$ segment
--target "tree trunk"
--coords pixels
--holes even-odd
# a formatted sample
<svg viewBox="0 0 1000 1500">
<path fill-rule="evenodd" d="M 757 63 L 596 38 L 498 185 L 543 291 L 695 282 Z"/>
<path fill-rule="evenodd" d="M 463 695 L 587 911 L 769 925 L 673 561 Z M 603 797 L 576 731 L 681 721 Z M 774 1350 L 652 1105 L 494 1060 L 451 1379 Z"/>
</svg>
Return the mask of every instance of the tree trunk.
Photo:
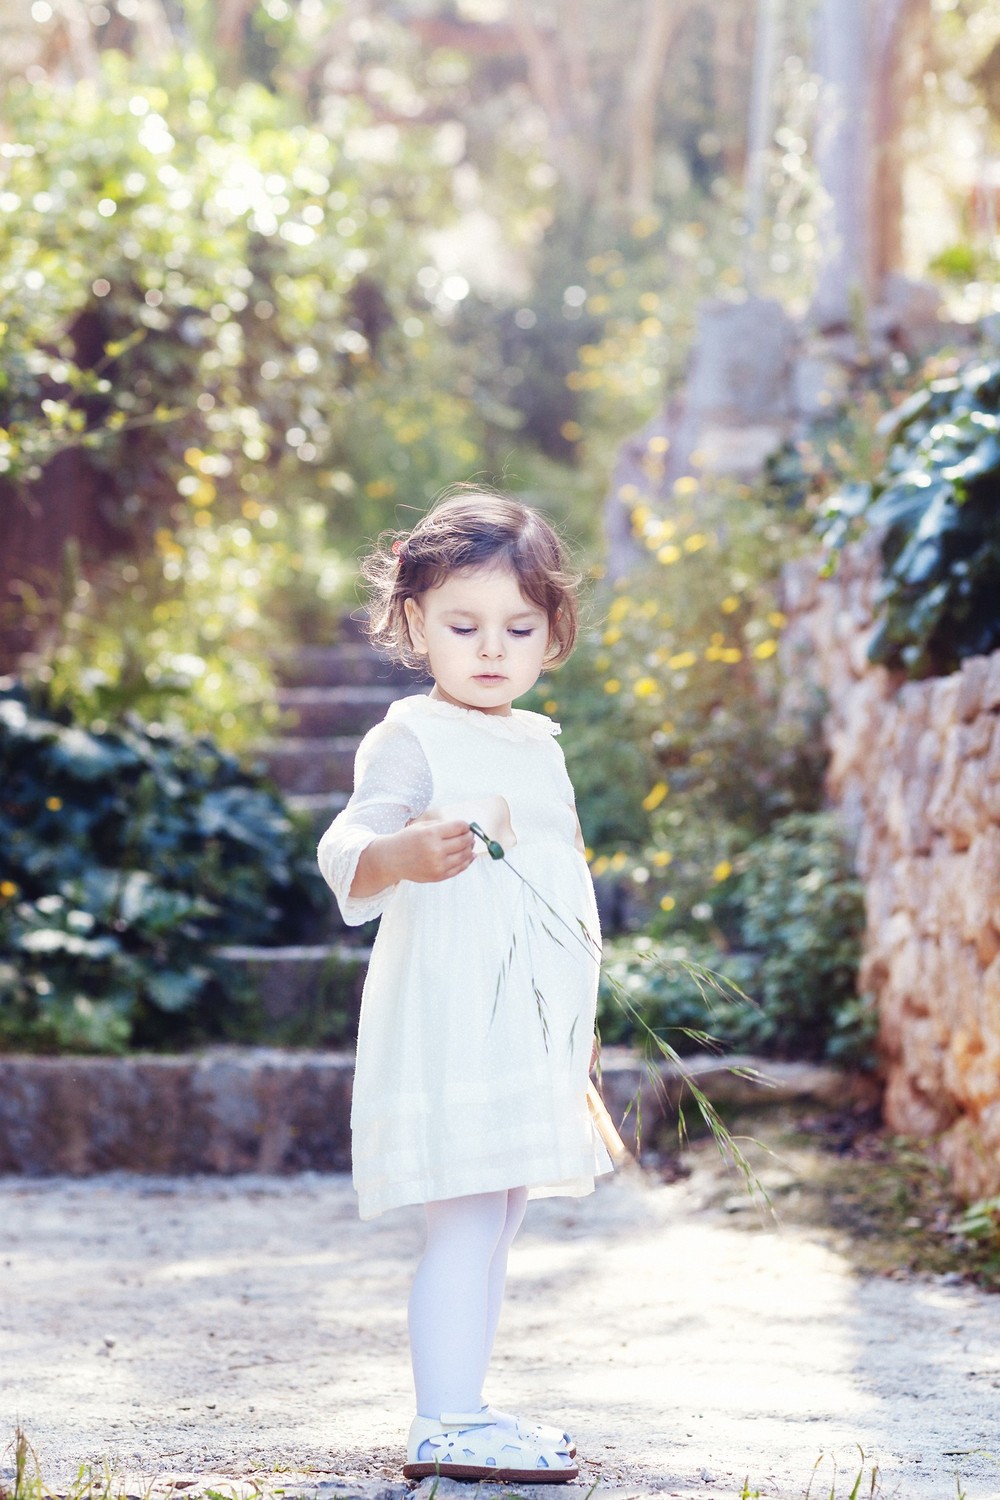
<svg viewBox="0 0 1000 1500">
<path fill-rule="evenodd" d="M 906 105 L 920 85 L 924 67 L 931 12 L 931 0 L 883 0 L 876 17 L 874 43 L 874 75 L 878 83 L 874 95 L 872 156 L 873 162 L 873 222 L 872 267 L 876 285 L 889 273 L 903 268 L 903 195 L 905 160 L 903 141 Z"/>
<path fill-rule="evenodd" d="M 817 61 L 821 82 L 819 117 L 815 152 L 820 179 L 828 200 L 821 218 L 820 233 L 824 252 L 811 311 L 812 319 L 820 329 L 850 327 L 871 301 L 874 285 L 871 140 L 872 136 L 871 15 L 867 0 L 820 0 L 816 19 Z"/>
<path fill-rule="evenodd" d="M 758 0 L 746 168 L 747 235 L 744 271 L 747 289 L 753 295 L 758 281 L 757 265 L 760 254 L 766 196 L 768 159 L 775 132 L 775 75 L 783 16 L 784 0 Z"/>
<path fill-rule="evenodd" d="M 676 0 L 645 0 L 631 79 L 627 135 L 628 175 L 627 199 L 629 210 L 636 216 L 649 212 L 653 206 L 656 133 L 656 108 L 669 50 L 691 7 Z"/>
</svg>

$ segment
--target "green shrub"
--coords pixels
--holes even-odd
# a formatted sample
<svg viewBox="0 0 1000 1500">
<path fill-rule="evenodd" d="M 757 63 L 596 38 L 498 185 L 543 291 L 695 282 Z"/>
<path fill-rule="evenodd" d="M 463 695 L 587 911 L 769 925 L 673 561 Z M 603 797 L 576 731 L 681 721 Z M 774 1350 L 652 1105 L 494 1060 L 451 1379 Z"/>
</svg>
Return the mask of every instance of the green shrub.
<svg viewBox="0 0 1000 1500">
<path fill-rule="evenodd" d="M 644 1025 L 659 1033 L 675 1030 L 708 1031 L 730 1048 L 749 1048 L 764 1055 L 863 1063 L 870 1059 L 873 1041 L 872 1009 L 855 992 L 864 916 L 863 894 L 831 814 L 802 812 L 782 819 L 734 860 L 734 873 L 681 913 L 651 920 L 650 933 L 614 944 L 606 966 L 609 976 L 623 986 L 637 1012 L 638 1020 L 626 1018 L 607 982 L 602 990 L 601 1027 L 604 1039 L 641 1041 Z M 692 963 L 718 975 L 723 985 L 716 991 L 691 975 Z M 749 998 L 732 994 L 734 986 Z"/>
<path fill-rule="evenodd" d="M 233 996 L 219 984 L 212 948 L 221 943 L 271 944 L 294 939 L 303 916 L 323 898 L 308 835 L 296 829 L 276 795 L 206 737 L 183 736 L 132 720 L 113 727 L 83 729 L 14 685 L 0 689 L 0 1047 L 118 1051 L 129 1045 L 184 1045 L 212 1036 L 239 1035 L 250 1019 L 246 997 Z"/>
<path fill-rule="evenodd" d="M 990 653 L 1000 645 L 1000 361 L 977 363 L 953 378 L 936 380 L 912 395 L 884 419 L 883 433 L 895 439 L 884 468 L 874 483 L 849 485 L 832 498 L 825 510 L 825 539 L 833 548 L 841 545 L 862 526 L 880 530 L 883 579 L 879 594 L 880 623 L 869 647 L 869 659 L 917 678 L 950 673 L 968 656 Z"/>
</svg>

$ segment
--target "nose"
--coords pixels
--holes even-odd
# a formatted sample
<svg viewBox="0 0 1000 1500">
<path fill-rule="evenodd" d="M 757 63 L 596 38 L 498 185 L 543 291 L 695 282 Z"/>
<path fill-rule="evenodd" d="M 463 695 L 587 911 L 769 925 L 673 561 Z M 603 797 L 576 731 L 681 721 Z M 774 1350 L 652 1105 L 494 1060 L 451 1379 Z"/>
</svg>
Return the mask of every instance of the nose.
<svg viewBox="0 0 1000 1500">
<path fill-rule="evenodd" d="M 502 659 L 504 652 L 504 644 L 502 635 L 494 638 L 488 634 L 484 634 L 479 653 L 481 657 L 491 659 Z"/>
</svg>

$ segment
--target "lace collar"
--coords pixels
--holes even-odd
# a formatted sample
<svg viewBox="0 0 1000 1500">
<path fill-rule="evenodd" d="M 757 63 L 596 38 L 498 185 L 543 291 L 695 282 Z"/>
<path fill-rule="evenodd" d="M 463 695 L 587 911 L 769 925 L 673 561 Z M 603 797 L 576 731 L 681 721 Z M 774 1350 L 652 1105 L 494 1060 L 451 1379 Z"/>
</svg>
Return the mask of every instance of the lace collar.
<svg viewBox="0 0 1000 1500">
<path fill-rule="evenodd" d="M 561 725 L 546 716 L 529 710 L 513 708 L 510 715 L 491 714 L 472 708 L 465 708 L 445 700 L 418 693 L 395 700 L 390 704 L 386 717 L 403 717 L 415 714 L 428 714 L 467 723 L 505 739 L 517 741 L 544 740 L 561 732 Z"/>
</svg>

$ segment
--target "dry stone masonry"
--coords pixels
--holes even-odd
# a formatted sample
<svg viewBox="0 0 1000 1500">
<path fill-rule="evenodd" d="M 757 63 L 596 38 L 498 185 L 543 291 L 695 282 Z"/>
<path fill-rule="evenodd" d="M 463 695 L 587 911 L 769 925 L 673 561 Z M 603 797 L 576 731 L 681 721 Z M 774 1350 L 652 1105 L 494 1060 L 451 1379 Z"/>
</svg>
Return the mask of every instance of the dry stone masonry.
<svg viewBox="0 0 1000 1500">
<path fill-rule="evenodd" d="M 968 660 L 952 676 L 911 683 L 867 661 L 879 567 L 876 540 L 869 538 L 847 549 L 833 578 L 819 579 L 813 561 L 798 562 L 785 571 L 785 609 L 791 621 L 782 646 L 790 681 L 815 683 L 828 699 L 825 725 L 831 755 L 827 787 L 853 838 L 866 891 L 867 925 L 859 986 L 877 1002 L 886 1080 L 886 1121 L 899 1132 L 936 1139 L 959 1192 L 972 1199 L 1000 1193 L 1000 653 Z"/>
</svg>

